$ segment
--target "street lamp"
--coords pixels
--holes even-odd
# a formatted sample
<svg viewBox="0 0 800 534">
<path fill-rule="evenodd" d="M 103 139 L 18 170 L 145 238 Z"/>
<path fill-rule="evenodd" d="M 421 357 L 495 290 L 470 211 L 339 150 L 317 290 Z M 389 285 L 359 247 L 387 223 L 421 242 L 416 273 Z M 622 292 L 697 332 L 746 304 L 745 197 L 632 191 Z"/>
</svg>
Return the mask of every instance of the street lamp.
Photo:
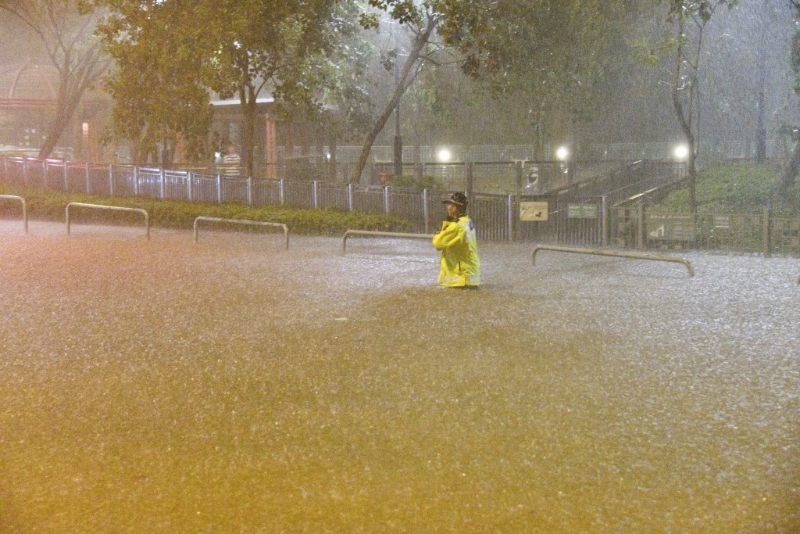
<svg viewBox="0 0 800 534">
<path fill-rule="evenodd" d="M 689 154 L 689 148 L 686 144 L 681 144 L 674 147 L 673 154 L 674 158 L 678 161 L 684 161 L 688 158 Z"/>
</svg>

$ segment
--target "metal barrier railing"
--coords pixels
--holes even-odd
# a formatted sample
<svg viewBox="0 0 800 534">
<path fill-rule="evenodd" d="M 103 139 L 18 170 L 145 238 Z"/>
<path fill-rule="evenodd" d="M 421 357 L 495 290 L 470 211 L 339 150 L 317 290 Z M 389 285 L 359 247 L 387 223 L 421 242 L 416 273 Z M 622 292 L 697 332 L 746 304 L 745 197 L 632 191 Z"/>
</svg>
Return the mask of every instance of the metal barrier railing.
<svg viewBox="0 0 800 534">
<path fill-rule="evenodd" d="M 342 245 L 342 256 L 346 255 L 346 244 L 347 240 L 350 236 L 357 235 L 375 237 L 402 238 L 405 239 L 423 239 L 432 240 L 433 235 L 390 232 L 353 230 L 347 230 L 343 236 Z"/>
<path fill-rule="evenodd" d="M 285 243 L 285 247 L 288 251 L 289 245 L 289 232 L 287 224 L 238 219 L 232 219 L 218 218 L 202 216 L 197 216 L 194 221 L 193 226 L 194 243 L 198 243 L 198 237 L 199 223 L 201 221 L 228 224 L 235 224 L 270 227 L 278 227 L 282 229 L 284 233 Z"/>
<path fill-rule="evenodd" d="M 71 223 L 70 216 L 70 207 L 79 207 L 115 211 L 134 212 L 143 214 L 144 218 L 146 234 L 147 239 L 150 240 L 150 235 L 149 214 L 145 209 L 91 204 L 76 202 L 67 203 L 66 210 L 66 226 L 67 234 L 70 235 L 70 227 Z"/>
<path fill-rule="evenodd" d="M 694 276 L 694 270 L 690 262 L 684 258 L 679 258 L 667 256 L 659 256 L 639 253 L 625 252 L 598 249 L 578 248 L 566 247 L 554 245 L 537 245 L 532 252 L 532 261 L 535 266 L 535 256 L 539 250 L 546 250 L 560 252 L 588 254 L 606 256 L 645 260 L 680 263 L 687 267 L 690 278 Z"/>
<path fill-rule="evenodd" d="M 4 199 L 20 201 L 22 206 L 22 215 L 24 226 L 25 233 L 28 233 L 28 223 L 26 203 L 25 199 L 22 197 L 14 195 L 0 195 L 0 199 Z"/>
</svg>

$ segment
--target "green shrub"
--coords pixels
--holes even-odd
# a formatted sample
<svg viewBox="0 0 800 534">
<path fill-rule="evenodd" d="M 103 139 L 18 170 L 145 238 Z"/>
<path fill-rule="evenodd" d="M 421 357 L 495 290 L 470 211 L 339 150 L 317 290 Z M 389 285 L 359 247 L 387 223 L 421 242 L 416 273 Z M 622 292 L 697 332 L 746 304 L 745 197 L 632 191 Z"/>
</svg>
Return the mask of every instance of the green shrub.
<svg viewBox="0 0 800 534">
<path fill-rule="evenodd" d="M 768 164 L 742 163 L 721 163 L 698 172 L 696 184 L 696 199 L 698 212 L 751 212 L 760 211 L 769 205 L 778 213 L 797 213 L 800 208 L 798 201 L 800 197 L 800 186 L 796 185 L 784 198 L 776 199 L 772 198 L 772 189 L 780 177 L 782 171 L 779 167 Z M 656 208 L 670 211 L 689 212 L 688 188 L 684 187 L 669 194 Z"/>
<path fill-rule="evenodd" d="M 423 176 L 418 179 L 412 175 L 402 175 L 398 176 L 394 176 L 388 184 L 394 187 L 408 188 L 420 191 L 427 189 L 440 189 L 443 187 L 436 178 L 432 176 Z"/>
</svg>

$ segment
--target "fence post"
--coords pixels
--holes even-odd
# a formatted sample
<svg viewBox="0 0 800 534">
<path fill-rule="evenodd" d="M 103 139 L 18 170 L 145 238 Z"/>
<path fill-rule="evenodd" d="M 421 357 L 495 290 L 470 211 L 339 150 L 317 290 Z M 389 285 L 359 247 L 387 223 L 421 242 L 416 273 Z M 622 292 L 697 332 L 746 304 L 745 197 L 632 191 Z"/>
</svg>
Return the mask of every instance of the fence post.
<svg viewBox="0 0 800 534">
<path fill-rule="evenodd" d="M 473 162 L 466 162 L 466 192 L 467 198 L 472 199 L 473 187 L 474 171 Z"/>
<path fill-rule="evenodd" d="M 247 201 L 248 205 L 252 205 L 253 204 L 252 191 L 252 177 L 248 177 L 247 180 Z"/>
<path fill-rule="evenodd" d="M 387 216 L 390 212 L 390 196 L 389 194 L 390 190 L 390 186 L 385 186 L 383 191 L 384 201 L 384 211 Z"/>
<path fill-rule="evenodd" d="M 318 184 L 317 180 L 313 180 L 312 183 L 312 195 L 313 205 L 314 209 L 318 209 Z"/>
<path fill-rule="evenodd" d="M 426 234 L 429 233 L 429 220 L 428 197 L 428 190 L 423 188 L 422 195 L 423 209 L 424 227 L 424 231 Z"/>
<path fill-rule="evenodd" d="M 108 170 L 109 188 L 109 195 L 112 196 L 114 195 L 113 169 L 113 164 L 110 163 L 109 166 Z"/>
<path fill-rule="evenodd" d="M 159 198 L 163 200 L 165 196 L 165 171 L 163 167 L 160 168 L 160 173 L 159 178 L 160 176 L 159 193 Z"/>
<path fill-rule="evenodd" d="M 193 185 L 194 173 L 190 170 L 187 174 L 187 197 L 190 202 L 193 200 Z"/>
<path fill-rule="evenodd" d="M 765 207 L 763 213 L 763 236 L 762 240 L 763 244 L 763 254 L 765 258 L 771 257 L 771 239 L 770 216 L 771 216 L 769 207 Z"/>
<path fill-rule="evenodd" d="M 68 169 L 68 163 L 66 159 L 64 159 L 63 162 L 63 171 L 64 185 L 64 189 L 67 193 L 69 190 Z"/>
<path fill-rule="evenodd" d="M 644 208 L 641 200 L 637 205 L 636 209 L 637 217 L 637 249 L 643 249 L 644 239 L 644 234 L 646 230 L 644 226 Z"/>
<path fill-rule="evenodd" d="M 221 175 L 217 173 L 216 180 L 217 204 L 221 204 L 222 202 L 222 194 Z"/>
<path fill-rule="evenodd" d="M 285 197 L 285 193 L 284 178 L 279 179 L 279 201 L 280 205 L 284 205 L 286 200 Z"/>
<path fill-rule="evenodd" d="M 139 184 L 138 175 L 138 171 L 139 167 L 135 165 L 133 170 L 134 170 L 133 174 L 134 182 L 133 186 L 134 196 L 138 196 L 138 188 Z"/>
<path fill-rule="evenodd" d="M 85 164 L 86 191 L 87 194 L 91 194 L 90 172 L 89 164 L 87 161 Z"/>
<path fill-rule="evenodd" d="M 514 195 L 509 193 L 507 200 L 507 222 L 508 240 L 512 242 L 514 241 L 513 228 L 514 216 L 513 205 L 513 201 Z"/>
<path fill-rule="evenodd" d="M 607 199 L 605 194 L 601 198 L 601 246 L 607 246 L 609 241 L 609 233 L 608 216 Z"/>
<path fill-rule="evenodd" d="M 351 212 L 354 210 L 353 191 L 353 184 L 348 182 L 347 186 L 348 206 L 348 211 Z"/>
</svg>

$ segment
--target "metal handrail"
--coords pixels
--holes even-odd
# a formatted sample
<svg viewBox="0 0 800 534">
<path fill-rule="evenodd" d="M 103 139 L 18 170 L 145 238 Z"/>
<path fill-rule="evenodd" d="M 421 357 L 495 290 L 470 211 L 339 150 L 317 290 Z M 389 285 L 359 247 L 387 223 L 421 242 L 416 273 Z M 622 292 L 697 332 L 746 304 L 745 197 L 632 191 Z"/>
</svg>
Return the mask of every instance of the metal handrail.
<svg viewBox="0 0 800 534">
<path fill-rule="evenodd" d="M 640 253 L 614 251 L 610 250 L 582 248 L 565 247 L 554 245 L 537 245 L 532 252 L 532 261 L 535 266 L 535 254 L 540 250 L 547 250 L 561 252 L 588 254 L 606 256 L 636 259 L 680 263 L 686 266 L 690 277 L 694 277 L 694 270 L 691 264 L 687 259 L 668 256 L 659 256 Z"/>
<path fill-rule="evenodd" d="M 76 202 L 67 203 L 66 210 L 66 226 L 67 234 L 70 235 L 70 207 L 80 207 L 116 211 L 135 212 L 143 214 L 145 223 L 146 236 L 149 241 L 150 235 L 149 214 L 145 209 L 103 205 L 91 204 Z"/>
<path fill-rule="evenodd" d="M 424 239 L 431 240 L 434 236 L 431 234 L 419 234 L 390 232 L 374 231 L 356 230 L 347 230 L 343 236 L 342 245 L 342 256 L 346 255 L 346 242 L 348 238 L 353 235 L 358 235 L 378 237 L 400 238 L 411 239 Z"/>
<path fill-rule="evenodd" d="M 23 197 L 15 195 L 9 195 L 1 194 L 0 199 L 4 199 L 15 200 L 20 201 L 22 206 L 22 214 L 24 226 L 25 233 L 28 234 L 28 221 L 26 203 L 25 199 Z"/>
<path fill-rule="evenodd" d="M 194 242 L 198 243 L 198 236 L 199 222 L 204 221 L 231 224 L 237 224 L 261 226 L 276 227 L 282 228 L 285 239 L 285 247 L 288 251 L 289 245 L 289 232 L 287 224 L 239 219 L 232 219 L 218 218 L 203 216 L 199 216 L 194 219 L 193 228 Z"/>
</svg>

